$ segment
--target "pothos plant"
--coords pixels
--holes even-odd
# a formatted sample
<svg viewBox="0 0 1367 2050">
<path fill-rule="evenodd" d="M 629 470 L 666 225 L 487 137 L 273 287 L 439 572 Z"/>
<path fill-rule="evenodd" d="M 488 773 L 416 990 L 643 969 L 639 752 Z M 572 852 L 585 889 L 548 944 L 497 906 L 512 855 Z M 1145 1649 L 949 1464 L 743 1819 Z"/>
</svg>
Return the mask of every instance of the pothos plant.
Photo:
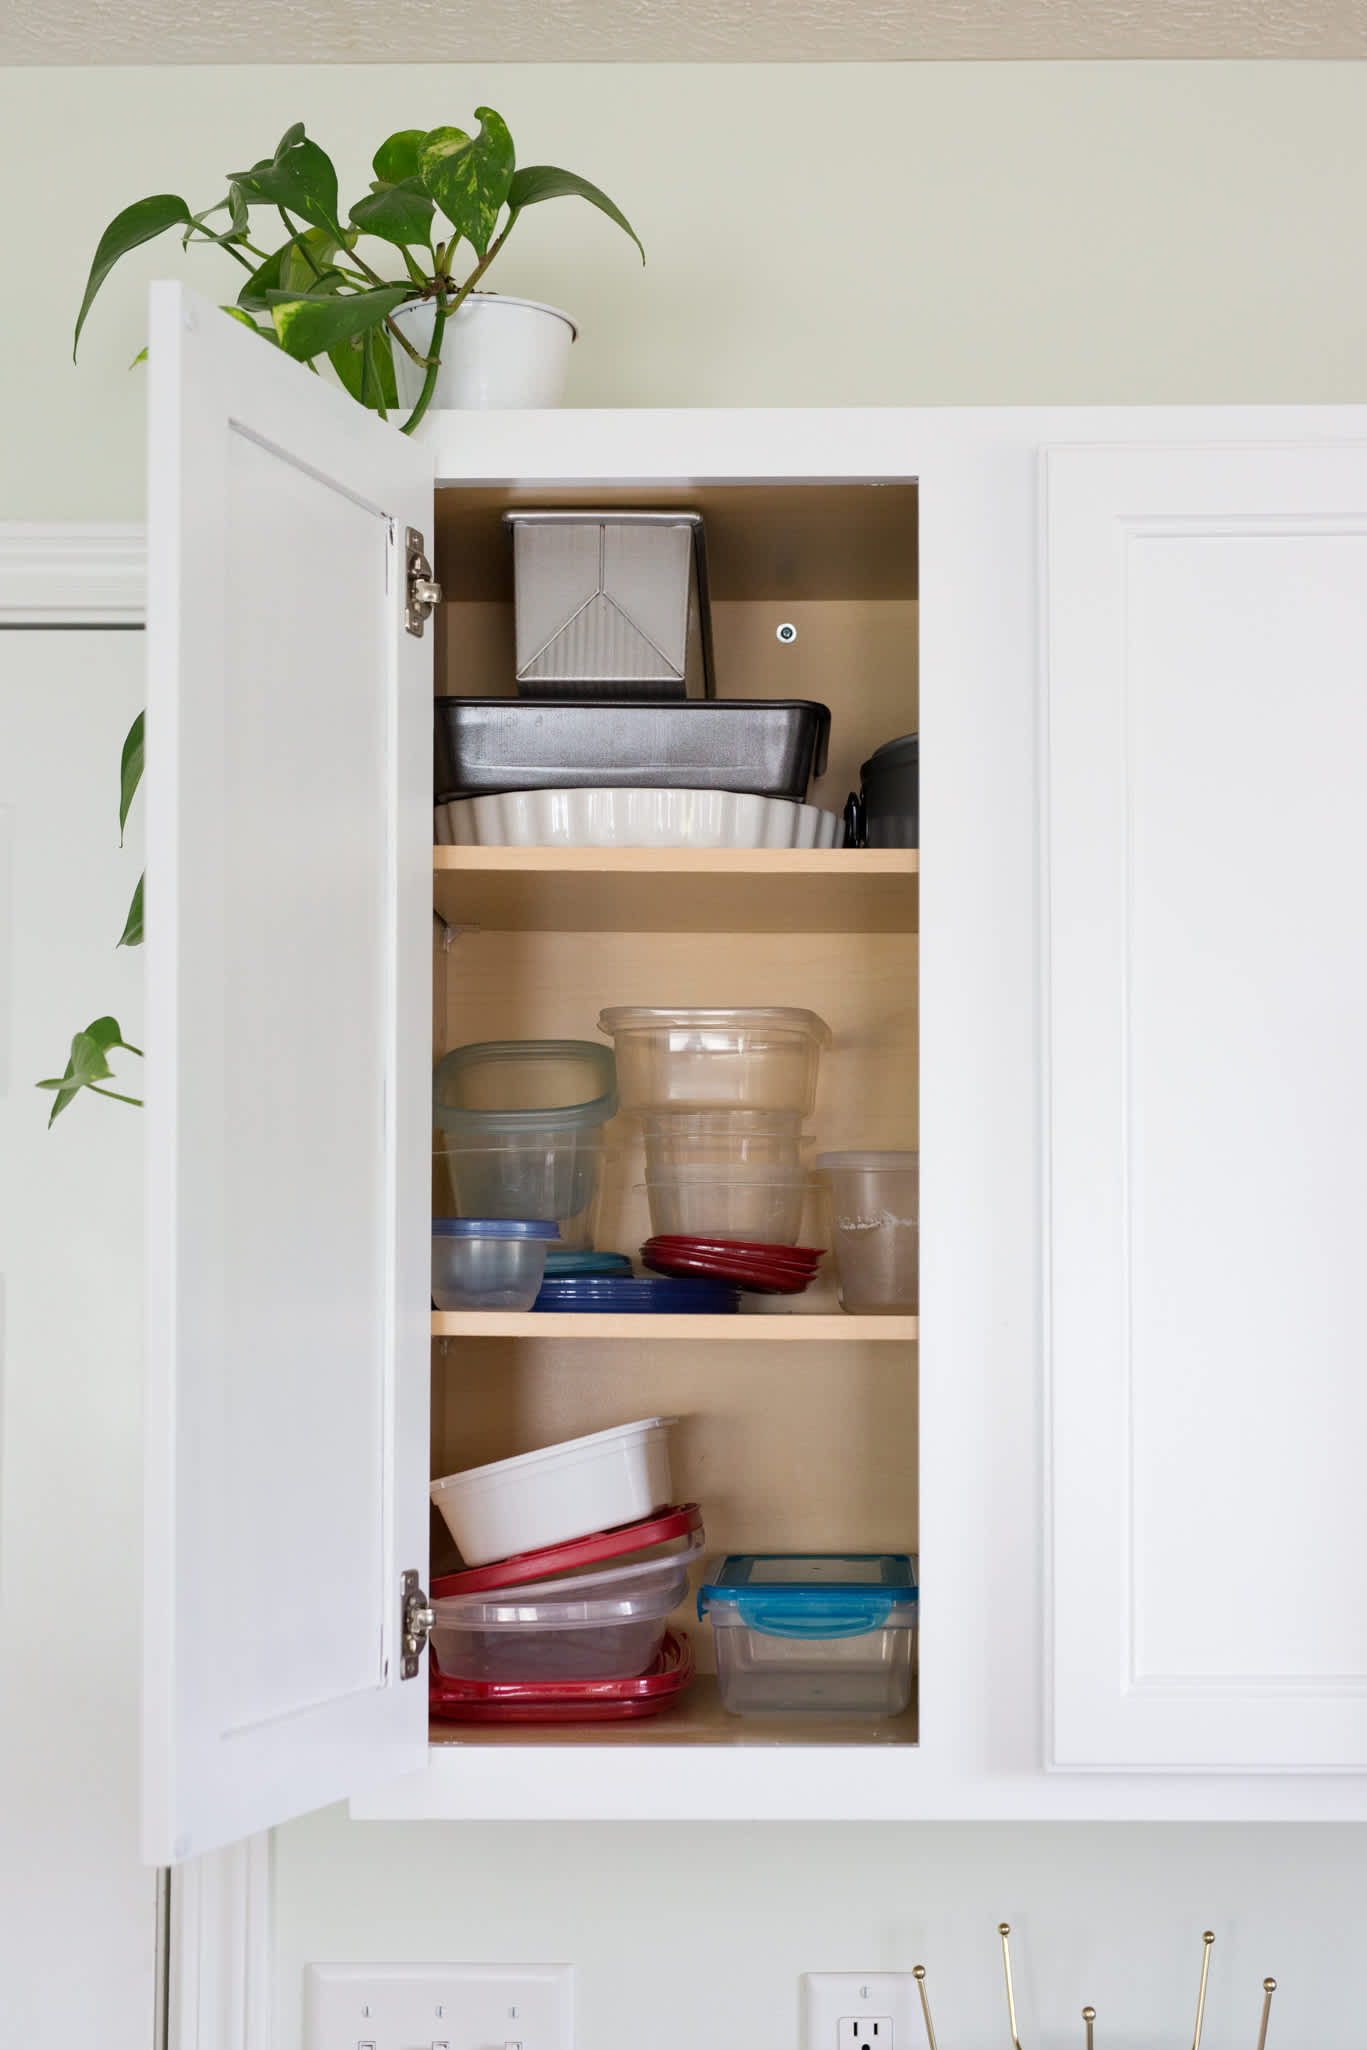
<svg viewBox="0 0 1367 2050">
<path fill-rule="evenodd" d="M 401 431 L 412 432 L 431 403 L 447 319 L 479 285 L 526 208 L 554 198 L 577 195 L 608 215 L 645 252 L 630 223 L 605 192 L 573 173 L 548 165 L 517 167 L 512 138 L 500 114 L 484 106 L 474 137 L 456 126 L 391 134 L 374 155 L 371 188 L 342 215 L 336 168 L 299 122 L 284 134 L 273 155 L 227 177 L 227 196 L 197 214 L 178 195 L 160 194 L 140 200 L 117 215 L 100 238 L 75 326 L 73 356 L 93 300 L 121 256 L 175 227 L 185 248 L 194 243 L 214 243 L 249 274 L 227 312 L 272 345 L 315 368 L 325 356 L 352 397 L 385 417 L 398 406 L 392 352 L 397 346 L 425 371 L 422 390 Z M 419 354 L 393 317 L 396 308 L 413 299 L 434 302 L 434 319 L 427 355 Z M 389 257 L 362 253 L 366 243 L 388 245 Z M 273 237 L 262 221 L 285 230 L 285 240 L 270 248 Z M 404 272 L 398 279 L 381 274 L 394 266 L 395 252 Z"/>
</svg>

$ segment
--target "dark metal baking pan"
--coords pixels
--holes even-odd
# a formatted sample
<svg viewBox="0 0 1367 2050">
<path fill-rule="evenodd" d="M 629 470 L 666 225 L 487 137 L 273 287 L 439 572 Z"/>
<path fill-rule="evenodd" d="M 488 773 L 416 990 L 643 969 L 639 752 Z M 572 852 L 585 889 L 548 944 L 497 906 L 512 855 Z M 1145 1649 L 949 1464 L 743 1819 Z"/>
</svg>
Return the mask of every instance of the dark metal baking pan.
<svg viewBox="0 0 1367 2050">
<path fill-rule="evenodd" d="M 714 789 L 805 801 L 810 779 L 825 770 L 830 726 L 829 708 L 811 701 L 699 699 L 652 703 L 597 700 L 550 703 L 512 698 L 436 698 L 435 798 L 438 803 L 464 796 L 529 789 L 621 786 Z"/>
</svg>

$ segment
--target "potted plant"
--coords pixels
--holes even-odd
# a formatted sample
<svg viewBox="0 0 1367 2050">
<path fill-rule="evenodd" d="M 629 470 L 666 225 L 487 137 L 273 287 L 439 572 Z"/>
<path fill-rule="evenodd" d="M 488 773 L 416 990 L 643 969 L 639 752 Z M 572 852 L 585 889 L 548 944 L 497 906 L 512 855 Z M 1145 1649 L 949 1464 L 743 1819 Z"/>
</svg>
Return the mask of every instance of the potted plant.
<svg viewBox="0 0 1367 2050">
<path fill-rule="evenodd" d="M 371 189 L 342 216 L 335 166 L 299 122 L 284 134 L 273 156 L 228 176 L 227 197 L 197 214 L 176 194 L 151 195 L 118 213 L 100 238 L 76 322 L 72 356 L 96 293 L 120 256 L 174 227 L 182 230 L 182 245 L 212 241 L 248 273 L 228 313 L 289 355 L 314 366 L 325 355 L 349 394 L 384 417 L 407 407 L 401 431 L 412 432 L 430 405 L 465 407 L 543 406 L 558 403 L 575 324 L 560 310 L 480 291 L 480 284 L 526 208 L 560 196 L 581 196 L 617 223 L 645 254 L 632 225 L 605 193 L 578 175 L 550 166 L 517 167 L 512 139 L 502 117 L 485 106 L 474 137 L 456 127 L 395 132 L 374 153 Z M 283 226 L 286 238 L 272 248 L 259 222 Z M 387 258 L 362 252 L 365 243 L 385 245 Z M 404 275 L 386 277 L 398 256 Z"/>
</svg>

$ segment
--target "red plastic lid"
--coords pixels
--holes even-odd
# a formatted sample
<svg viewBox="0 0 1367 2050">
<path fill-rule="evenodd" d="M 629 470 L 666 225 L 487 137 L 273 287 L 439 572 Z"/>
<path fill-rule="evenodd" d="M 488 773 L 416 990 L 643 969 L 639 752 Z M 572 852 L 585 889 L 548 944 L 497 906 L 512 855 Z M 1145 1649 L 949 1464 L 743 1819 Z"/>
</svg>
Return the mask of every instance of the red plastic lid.
<svg viewBox="0 0 1367 2050">
<path fill-rule="evenodd" d="M 665 1707 L 689 1684 L 694 1672 L 694 1656 L 689 1638 L 667 1630 L 655 1659 L 645 1674 L 624 1679 L 582 1680 L 530 1683 L 460 1681 L 444 1676 L 429 1658 L 429 1712 L 436 1718 L 475 1721 L 582 1721 L 615 1719 L 651 1713 Z"/>
<path fill-rule="evenodd" d="M 439 1577 L 431 1583 L 433 1598 L 470 1594 L 528 1583 L 601 1563 L 693 1533 L 701 1528 L 702 1519 L 699 1505 L 692 1503 L 673 1507 L 636 1522 L 613 1527 L 605 1531 Z"/>
<path fill-rule="evenodd" d="M 644 1266 L 663 1274 L 689 1278 L 711 1276 L 753 1293 L 789 1295 L 806 1292 L 815 1278 L 814 1272 L 767 1267 L 757 1262 L 723 1261 L 718 1256 L 702 1255 L 692 1257 L 647 1251 L 642 1256 Z"/>
<path fill-rule="evenodd" d="M 645 1243 L 645 1247 L 694 1253 L 704 1252 L 758 1259 L 768 1263 L 779 1263 L 812 1267 L 824 1256 L 824 1249 L 820 1249 L 723 1239 L 661 1234 L 652 1236 Z"/>
</svg>

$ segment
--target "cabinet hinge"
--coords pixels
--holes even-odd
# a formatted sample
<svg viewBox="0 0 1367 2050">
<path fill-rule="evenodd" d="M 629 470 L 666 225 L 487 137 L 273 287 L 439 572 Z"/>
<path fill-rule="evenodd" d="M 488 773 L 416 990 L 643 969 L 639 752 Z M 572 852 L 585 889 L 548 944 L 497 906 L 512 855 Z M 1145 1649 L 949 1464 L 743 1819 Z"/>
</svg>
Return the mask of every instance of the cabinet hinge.
<svg viewBox="0 0 1367 2050">
<path fill-rule="evenodd" d="M 416 637 L 422 637 L 427 619 L 442 598 L 441 585 L 433 580 L 431 567 L 425 553 L 425 536 L 411 527 L 405 530 L 407 590 L 405 621 L 408 633 Z"/>
<path fill-rule="evenodd" d="M 421 1585 L 418 1571 L 411 1570 L 403 1572 L 401 1586 L 402 1612 L 402 1647 L 401 1678 L 407 1680 L 418 1677 L 422 1652 L 435 1622 L 435 1614 Z"/>
</svg>

